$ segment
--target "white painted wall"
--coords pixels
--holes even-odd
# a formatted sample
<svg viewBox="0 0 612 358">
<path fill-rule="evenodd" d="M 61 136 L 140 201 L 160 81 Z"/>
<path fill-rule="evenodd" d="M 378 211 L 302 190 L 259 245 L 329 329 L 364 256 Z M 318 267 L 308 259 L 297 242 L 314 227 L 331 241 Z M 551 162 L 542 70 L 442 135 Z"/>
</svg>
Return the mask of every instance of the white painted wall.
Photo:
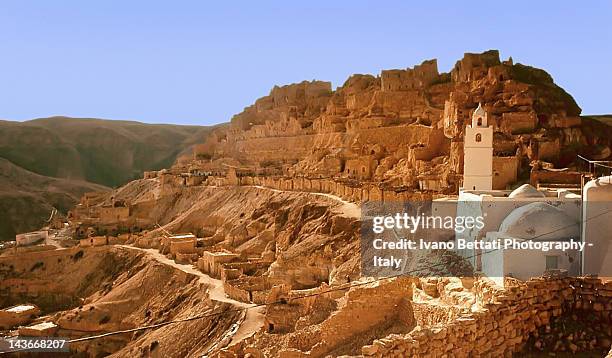
<svg viewBox="0 0 612 358">
<path fill-rule="evenodd" d="M 16 245 L 19 246 L 24 246 L 29 245 L 35 243 L 39 241 L 46 240 L 48 237 L 48 232 L 43 230 L 44 231 L 38 231 L 20 234 L 16 235 Z"/>
<path fill-rule="evenodd" d="M 553 197 L 531 198 L 525 198 L 515 199 L 502 196 L 496 196 L 465 191 L 461 191 L 457 203 L 457 216 L 483 216 L 485 224 L 483 230 L 466 230 L 465 232 L 456 234 L 456 238 L 461 238 L 468 241 L 481 240 L 498 231 L 501 224 L 508 215 L 517 208 L 533 202 L 546 202 L 560 209 L 570 216 L 578 219 L 580 211 L 580 199 L 576 197 L 563 198 Z M 491 260 L 481 255 L 480 259 L 476 258 L 469 259 L 476 269 L 484 270 L 484 260 Z M 464 257 L 474 257 L 477 253 L 472 250 L 458 250 L 458 254 Z M 495 195 L 502 193 L 495 191 Z M 608 219 L 612 222 L 612 218 Z"/>
<path fill-rule="evenodd" d="M 587 243 L 583 255 L 583 274 L 595 274 L 601 277 L 612 277 L 612 177 L 603 177 L 591 181 L 585 185 L 583 199 L 583 223 L 582 234 L 583 240 Z"/>
<path fill-rule="evenodd" d="M 476 127 L 468 126 L 465 128 L 464 149 L 464 172 L 463 187 L 467 190 L 492 190 L 493 166 L 493 127 Z M 476 138 L 479 134 L 482 140 L 477 143 Z"/>
</svg>

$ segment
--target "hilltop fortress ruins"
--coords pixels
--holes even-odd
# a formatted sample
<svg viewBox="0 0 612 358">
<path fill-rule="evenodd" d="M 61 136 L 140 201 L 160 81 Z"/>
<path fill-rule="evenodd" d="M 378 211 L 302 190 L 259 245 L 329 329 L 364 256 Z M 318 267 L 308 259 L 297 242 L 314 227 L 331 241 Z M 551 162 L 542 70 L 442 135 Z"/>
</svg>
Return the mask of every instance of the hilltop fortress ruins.
<svg viewBox="0 0 612 358">
<path fill-rule="evenodd" d="M 493 189 L 506 189 L 521 180 L 536 183 L 542 181 L 568 183 L 576 180 L 576 175 L 569 172 L 550 175 L 543 168 L 565 168 L 574 161 L 577 149 L 589 146 L 596 152 L 599 144 L 606 148 L 608 139 L 588 137 L 581 131 L 580 109 L 570 95 L 556 85 L 545 71 L 508 61 L 500 61 L 498 52 L 493 50 L 480 54 L 466 54 L 449 73 L 440 73 L 435 59 L 404 70 L 383 70 L 379 76 L 354 75 L 334 91 L 329 82 L 314 81 L 273 88 L 269 95 L 261 98 L 234 117 L 228 125 L 217 130 L 202 144 L 194 147 L 193 158 L 182 158 L 170 172 L 175 174 L 194 173 L 226 173 L 233 166 L 241 176 L 273 176 L 291 178 L 330 179 L 355 187 L 373 184 L 379 188 L 396 191 L 414 190 L 455 194 L 462 183 L 464 135 L 465 127 L 479 103 L 484 106 L 494 130 Z M 588 153 L 596 156 L 602 153 Z"/>
<path fill-rule="evenodd" d="M 583 198 L 581 180 L 592 179 L 588 194 L 612 199 L 612 185 L 599 183 L 593 172 L 586 176 L 576 154 L 602 160 L 610 158 L 611 136 L 596 131 L 582 120 L 580 107 L 545 71 L 499 58 L 497 50 L 465 55 L 448 73 L 440 73 L 435 59 L 407 69 L 384 70 L 378 75 L 354 75 L 334 91 L 329 82 L 313 81 L 277 87 L 209 134 L 191 153 L 180 158 L 169 168 L 151 172 L 109 193 L 87 193 L 68 215 L 69 223 L 59 231 L 70 237 L 62 239 L 56 229 L 43 239 L 46 245 L 18 247 L 0 255 L 0 305 L 30 305 L 48 316 L 32 321 L 68 337 L 84 337 L 205 315 L 194 321 L 77 343 L 74 350 L 89 356 L 181 357 L 185 356 L 302 358 L 349 355 L 369 357 L 506 356 L 531 353 L 608 353 L 611 344 L 612 282 L 595 277 L 570 277 L 545 257 L 533 256 L 530 265 L 546 259 L 546 273 L 523 280 L 504 271 L 497 283 L 482 273 L 491 268 L 486 261 L 467 264 L 451 253 L 422 257 L 423 275 L 378 279 L 362 274 L 360 231 L 363 202 L 438 201 L 455 205 L 464 196 L 483 208 L 493 201 L 530 200 L 524 216 L 547 230 L 546 214 L 563 223 L 576 212 Z M 510 208 L 486 228 L 497 235 L 518 234 L 523 221 L 513 221 Z M 9 320 L 33 320 L 4 311 Z M 511 261 L 510 252 L 495 256 Z"/>
</svg>

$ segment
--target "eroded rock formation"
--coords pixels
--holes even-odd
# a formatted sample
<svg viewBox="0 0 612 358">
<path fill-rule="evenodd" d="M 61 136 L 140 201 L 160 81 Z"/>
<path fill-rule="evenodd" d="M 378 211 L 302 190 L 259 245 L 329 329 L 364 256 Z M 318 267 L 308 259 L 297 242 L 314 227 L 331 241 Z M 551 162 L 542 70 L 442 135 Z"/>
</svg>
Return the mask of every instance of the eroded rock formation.
<svg viewBox="0 0 612 358">
<path fill-rule="evenodd" d="M 72 337 L 182 319 L 203 312 L 215 315 L 174 325 L 76 346 L 78 351 L 92 356 L 113 353 L 117 356 L 312 357 L 339 356 L 500 356 L 531 352 L 601 353 L 609 349 L 612 285 L 599 279 L 556 276 L 521 282 L 510 278 L 504 288 L 472 273 L 472 267 L 448 252 L 415 256 L 421 277 L 372 278 L 362 272 L 359 202 L 428 200 L 456 190 L 462 181 L 464 129 L 479 103 L 493 129 L 493 187 L 502 188 L 530 178 L 545 178 L 547 171 L 569 163 L 567 154 L 589 144 L 605 155 L 609 140 L 596 135 L 580 121 L 580 107 L 543 71 L 500 59 L 496 50 L 478 54 L 466 54 L 449 73 L 439 73 L 435 59 L 406 70 L 385 70 L 379 76 L 355 75 L 334 91 L 329 82 L 313 81 L 276 88 L 234 117 L 229 125 L 217 128 L 189 157 L 184 157 L 171 168 L 153 172 L 109 193 L 87 193 L 69 216 L 73 236 L 81 239 L 77 248 L 10 256 L 0 261 L 1 288 L 10 303 L 27 299 L 51 313 L 61 332 Z M 597 327 L 587 335 L 555 338 L 556 333 L 568 333 L 562 325 L 569 322 Z M 62 302 L 45 307 L 44 298 L 57 291 L 64 294 Z M 77 277 L 70 276 L 70 269 L 80 270 Z"/>
<path fill-rule="evenodd" d="M 558 86 L 545 71 L 520 64 L 514 64 L 512 60 L 500 61 L 498 50 L 492 50 L 479 54 L 466 54 L 449 73 L 439 73 L 436 60 L 427 60 L 411 69 L 383 70 L 379 76 L 353 75 L 340 87 L 333 91 L 329 82 L 315 81 L 276 87 L 270 93 L 233 117 L 228 127 L 218 129 L 202 144 L 196 147 L 191 165 L 206 170 L 226 171 L 224 164 L 234 166 L 248 173 L 340 179 L 374 183 L 386 187 L 454 192 L 460 184 L 463 165 L 463 137 L 468 118 L 480 102 L 486 110 L 495 132 L 494 165 L 494 188 L 505 188 L 528 176 L 530 163 L 537 161 L 551 162 L 554 167 L 570 165 L 577 150 L 586 146 L 588 141 L 581 128 L 580 109 L 571 96 Z"/>
</svg>

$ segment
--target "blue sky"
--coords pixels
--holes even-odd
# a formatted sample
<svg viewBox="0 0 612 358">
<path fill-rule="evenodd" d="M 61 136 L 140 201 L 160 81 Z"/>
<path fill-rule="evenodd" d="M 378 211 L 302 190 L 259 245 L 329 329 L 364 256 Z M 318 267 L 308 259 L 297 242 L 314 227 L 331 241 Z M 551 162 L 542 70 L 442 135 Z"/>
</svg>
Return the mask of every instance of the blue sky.
<svg viewBox="0 0 612 358">
<path fill-rule="evenodd" d="M 512 56 L 515 61 L 545 69 L 575 98 L 585 114 L 612 113 L 612 1 L 571 2 L 559 1 L 466 2 L 402 1 L 243 1 L 42 1 L 0 0 L 0 119 L 20 120 L 55 115 L 125 119 L 156 123 L 209 124 L 224 122 L 270 90 L 272 86 L 314 79 L 329 80 L 336 88 L 352 73 L 379 73 L 381 69 L 408 67 L 430 58 L 438 58 L 439 70 L 448 72 L 464 52 L 480 52 L 492 48 L 499 49 L 503 58 Z"/>
</svg>

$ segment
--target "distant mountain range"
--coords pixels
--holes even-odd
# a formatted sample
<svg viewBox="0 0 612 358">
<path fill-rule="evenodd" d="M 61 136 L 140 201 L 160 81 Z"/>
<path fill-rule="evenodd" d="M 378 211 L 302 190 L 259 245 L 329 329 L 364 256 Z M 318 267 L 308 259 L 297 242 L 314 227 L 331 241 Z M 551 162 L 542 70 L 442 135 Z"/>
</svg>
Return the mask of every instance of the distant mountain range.
<svg viewBox="0 0 612 358">
<path fill-rule="evenodd" d="M 25 169 L 46 176 L 71 179 L 77 179 L 112 187 L 118 186 L 140 176 L 144 170 L 165 168 L 172 164 L 178 155 L 203 139 L 212 127 L 157 124 L 147 124 L 136 122 L 81 118 L 51 117 L 22 122 L 0 121 L 0 156 Z"/>
<path fill-rule="evenodd" d="M 586 119 L 591 119 L 607 125 L 612 127 L 612 114 L 607 114 L 605 115 L 590 115 L 582 116 L 583 120 Z"/>
<path fill-rule="evenodd" d="M 82 181 L 54 178 L 33 173 L 15 165 L 6 159 L 0 158 L 0 241 L 14 240 L 15 234 L 40 228 L 49 217 L 54 207 L 65 214 L 75 204 L 84 192 L 93 191 L 110 190 L 107 187 Z"/>
<path fill-rule="evenodd" d="M 64 213 L 74 205 L 83 192 L 97 190 L 109 190 L 141 176 L 143 171 L 169 167 L 182 154 L 188 154 L 192 145 L 202 142 L 206 136 L 214 127 L 158 124 L 148 124 L 136 122 L 84 118 L 50 117 L 21 122 L 0 121 L 0 240 L 13 240 L 15 233 L 36 229 L 42 225 L 54 207 Z"/>
</svg>

